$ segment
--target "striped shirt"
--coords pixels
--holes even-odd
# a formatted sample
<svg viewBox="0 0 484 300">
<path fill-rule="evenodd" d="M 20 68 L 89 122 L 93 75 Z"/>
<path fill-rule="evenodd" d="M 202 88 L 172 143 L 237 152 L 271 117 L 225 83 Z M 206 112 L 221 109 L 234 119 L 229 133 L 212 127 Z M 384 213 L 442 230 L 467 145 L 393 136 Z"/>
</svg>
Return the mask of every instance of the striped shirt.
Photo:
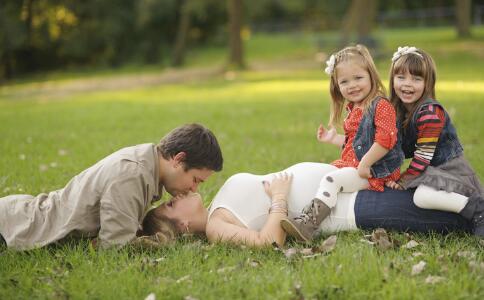
<svg viewBox="0 0 484 300">
<path fill-rule="evenodd" d="M 424 105 L 417 114 L 416 124 L 417 132 L 417 140 L 414 155 L 407 170 L 402 175 L 400 179 L 401 184 L 417 177 L 423 173 L 430 164 L 435 152 L 440 135 L 445 125 L 445 114 L 443 109 L 436 105 L 431 104 L 429 105 Z"/>
</svg>

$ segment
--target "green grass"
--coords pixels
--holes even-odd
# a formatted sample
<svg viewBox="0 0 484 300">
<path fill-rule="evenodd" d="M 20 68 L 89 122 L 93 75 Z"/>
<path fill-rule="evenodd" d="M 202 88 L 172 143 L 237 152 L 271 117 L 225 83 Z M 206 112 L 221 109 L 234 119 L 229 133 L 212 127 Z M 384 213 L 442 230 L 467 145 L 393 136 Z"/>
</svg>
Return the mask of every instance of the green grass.
<svg viewBox="0 0 484 300">
<path fill-rule="evenodd" d="M 224 170 L 210 178 L 200 189 L 207 205 L 226 178 L 237 172 L 269 173 L 302 161 L 331 161 L 338 157 L 338 149 L 315 142 L 315 131 L 320 122 L 327 122 L 329 107 L 328 81 L 317 65 L 308 69 L 286 69 L 277 62 L 292 64 L 296 61 L 314 57 L 314 36 L 296 45 L 294 35 L 264 36 L 252 36 L 247 46 L 249 57 L 253 63 L 267 62 L 278 65 L 277 69 L 251 70 L 236 74 L 234 81 L 221 76 L 180 84 L 158 85 L 116 90 L 88 89 L 84 91 L 60 93 L 34 92 L 44 86 L 36 81 L 14 82 L 0 88 L 0 196 L 16 193 L 37 194 L 62 187 L 71 177 L 110 153 L 124 146 L 147 142 L 156 142 L 171 128 L 187 122 L 202 122 L 215 132 L 223 149 L 225 161 Z M 190 296 L 200 299 L 259 298 L 287 299 L 314 298 L 359 299 L 481 299 L 484 295 L 484 269 L 471 267 L 470 263 L 484 264 L 483 247 L 472 237 L 459 234 L 442 235 L 416 235 L 412 238 L 423 244 L 415 249 L 397 248 L 383 252 L 361 241 L 365 232 L 339 233 L 336 248 L 328 254 L 306 259 L 299 254 L 289 260 L 280 252 L 269 249 L 256 250 L 225 245 L 210 245 L 204 240 L 188 238 L 162 250 L 146 251 L 132 249 L 96 252 L 84 241 L 21 253 L 6 251 L 0 252 L 0 299 L 23 299 L 28 298 L 143 299 L 152 292 L 160 299 L 178 299 Z M 382 52 L 388 56 L 377 61 L 382 77 L 386 78 L 391 53 L 397 45 L 418 45 L 433 54 L 438 66 L 437 96 L 452 115 L 468 159 L 483 180 L 484 170 L 482 133 L 484 128 L 481 107 L 484 103 L 484 62 L 481 51 L 484 47 L 482 27 L 475 30 L 476 38 L 469 40 L 457 40 L 449 28 L 437 28 L 418 33 L 413 30 L 398 30 L 378 32 L 383 44 Z M 66 81 L 76 81 L 69 75 L 61 75 L 48 83 L 61 90 Z M 428 262 L 425 270 L 419 275 L 411 276 L 411 268 L 421 260 Z M 434 284 L 424 283 L 428 275 L 445 277 L 442 282 Z M 410 238 L 401 233 L 390 233 L 393 238 L 404 243 Z M 214 57 L 212 63 L 222 62 L 211 50 L 199 57 Z M 192 65 L 204 65 L 194 56 Z M 277 49 L 272 57 L 265 49 Z M 333 51 L 330 37 L 327 52 Z M 107 74 L 99 79 L 114 77 Z"/>
</svg>

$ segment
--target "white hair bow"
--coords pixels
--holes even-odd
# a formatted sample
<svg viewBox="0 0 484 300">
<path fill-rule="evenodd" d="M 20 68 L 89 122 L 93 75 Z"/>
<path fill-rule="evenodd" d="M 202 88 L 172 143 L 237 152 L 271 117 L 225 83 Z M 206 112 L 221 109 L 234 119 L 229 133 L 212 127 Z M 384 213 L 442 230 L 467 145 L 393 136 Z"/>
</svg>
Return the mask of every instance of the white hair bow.
<svg viewBox="0 0 484 300">
<path fill-rule="evenodd" d="M 332 74 L 334 70 L 336 59 L 334 54 L 330 56 L 329 60 L 326 61 L 326 62 L 327 67 L 325 69 L 325 73 L 329 74 L 327 75 L 332 75 Z"/>
<path fill-rule="evenodd" d="M 424 57 L 419 53 L 416 51 L 419 50 L 415 47 L 412 47 L 406 46 L 404 47 L 398 47 L 398 50 L 394 53 L 392 58 L 392 62 L 394 62 L 400 58 L 401 56 L 406 55 L 412 53 L 422 58 Z"/>
</svg>

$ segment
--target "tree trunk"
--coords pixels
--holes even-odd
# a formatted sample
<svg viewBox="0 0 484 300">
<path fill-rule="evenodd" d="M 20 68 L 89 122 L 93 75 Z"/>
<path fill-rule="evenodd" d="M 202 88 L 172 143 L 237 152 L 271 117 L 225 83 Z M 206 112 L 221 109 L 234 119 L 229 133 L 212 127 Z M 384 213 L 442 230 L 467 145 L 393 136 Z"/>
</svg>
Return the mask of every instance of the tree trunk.
<svg viewBox="0 0 484 300">
<path fill-rule="evenodd" d="M 470 30 L 471 12 L 471 0 L 457 0 L 455 1 L 456 7 L 455 5 L 456 13 L 456 26 L 458 37 L 469 37 L 471 34 Z"/>
<path fill-rule="evenodd" d="M 365 44 L 369 48 L 376 48 L 376 42 L 370 35 L 373 27 L 377 12 L 377 0 L 353 0 L 350 5 L 343 19 L 341 38 L 341 46 L 345 48 L 351 40 L 351 35 L 356 31 L 358 44 L 359 43 Z"/>
<path fill-rule="evenodd" d="M 173 66 L 179 66 L 183 65 L 185 57 L 185 53 L 187 41 L 188 33 L 191 23 L 190 0 L 183 0 L 180 9 L 180 19 L 178 25 L 177 33 L 174 48 L 173 50 L 172 63 Z"/>
<path fill-rule="evenodd" d="M 245 68 L 243 48 L 241 33 L 242 25 L 242 0 L 229 0 L 228 3 L 229 25 L 229 66 L 234 68 L 241 69 Z"/>
</svg>

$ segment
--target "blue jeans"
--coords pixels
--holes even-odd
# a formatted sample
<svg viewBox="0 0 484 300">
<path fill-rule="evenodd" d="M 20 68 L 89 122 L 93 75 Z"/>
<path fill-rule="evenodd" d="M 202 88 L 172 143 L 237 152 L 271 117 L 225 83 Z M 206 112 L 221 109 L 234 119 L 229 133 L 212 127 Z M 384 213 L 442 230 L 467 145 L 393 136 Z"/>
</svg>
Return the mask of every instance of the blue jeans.
<svg viewBox="0 0 484 300">
<path fill-rule="evenodd" d="M 355 219 L 357 227 L 361 229 L 373 229 L 381 227 L 387 229 L 402 231 L 420 232 L 425 233 L 430 232 L 447 233 L 453 231 L 459 231 L 472 232 L 471 223 L 458 214 L 434 210 L 422 209 L 416 206 L 413 202 L 413 198 L 414 190 L 409 190 L 403 191 L 386 188 L 384 192 L 379 192 L 366 190 L 358 192 L 355 202 Z"/>
</svg>

